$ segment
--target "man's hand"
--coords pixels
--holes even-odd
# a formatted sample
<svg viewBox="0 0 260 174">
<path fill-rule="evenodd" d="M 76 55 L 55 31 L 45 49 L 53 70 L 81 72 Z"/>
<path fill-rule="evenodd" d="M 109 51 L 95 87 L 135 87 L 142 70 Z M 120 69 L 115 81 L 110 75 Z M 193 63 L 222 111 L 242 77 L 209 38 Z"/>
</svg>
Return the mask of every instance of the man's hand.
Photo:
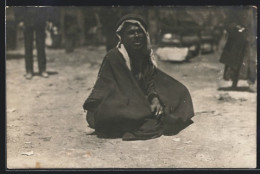
<svg viewBox="0 0 260 174">
<path fill-rule="evenodd" d="M 153 115 L 157 116 L 161 115 L 163 112 L 163 108 L 161 104 L 160 103 L 159 99 L 156 97 L 154 97 L 151 102 L 151 105 L 150 106 L 153 113 L 156 113 Z"/>
</svg>

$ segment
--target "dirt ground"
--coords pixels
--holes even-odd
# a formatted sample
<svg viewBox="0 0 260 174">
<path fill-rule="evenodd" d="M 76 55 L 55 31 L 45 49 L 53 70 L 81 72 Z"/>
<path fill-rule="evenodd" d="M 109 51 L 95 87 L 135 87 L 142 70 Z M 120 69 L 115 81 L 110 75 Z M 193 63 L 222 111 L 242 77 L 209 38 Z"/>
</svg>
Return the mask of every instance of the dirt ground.
<svg viewBox="0 0 260 174">
<path fill-rule="evenodd" d="M 195 115 L 192 119 L 193 123 L 176 135 L 172 136 L 162 136 L 158 138 L 144 141 L 123 141 L 119 139 L 102 139 L 90 134 L 93 130 L 88 127 L 82 106 L 90 91 L 95 81 L 100 64 L 105 53 L 105 47 L 88 47 L 76 48 L 73 53 L 67 54 L 61 49 L 57 50 L 47 49 L 47 68 L 51 76 L 46 79 L 36 75 L 32 80 L 26 80 L 23 76 L 25 72 L 24 66 L 23 49 L 18 49 L 9 53 L 6 63 L 7 130 L 7 168 L 14 168 L 256 168 L 256 93 L 251 93 L 247 91 L 228 91 L 218 90 L 218 88 L 231 86 L 231 82 L 222 81 L 224 66 L 218 62 L 221 51 L 217 51 L 212 54 L 202 55 L 192 59 L 188 62 L 182 63 L 158 62 L 158 67 L 186 85 L 190 92 L 193 100 Z M 239 81 L 239 87 L 247 87 L 246 81 Z M 35 61 L 35 70 L 37 73 L 37 61 Z"/>
</svg>

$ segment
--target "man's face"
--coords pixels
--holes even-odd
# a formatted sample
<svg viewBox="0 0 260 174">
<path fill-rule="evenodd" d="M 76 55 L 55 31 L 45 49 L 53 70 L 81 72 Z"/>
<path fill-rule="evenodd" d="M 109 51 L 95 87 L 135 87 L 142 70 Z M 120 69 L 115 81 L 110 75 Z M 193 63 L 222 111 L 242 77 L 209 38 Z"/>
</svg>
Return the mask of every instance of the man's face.
<svg viewBox="0 0 260 174">
<path fill-rule="evenodd" d="M 141 28 L 136 24 L 129 24 L 126 28 L 124 32 L 123 31 L 122 42 L 125 45 L 128 50 L 132 51 L 136 51 L 142 49 L 145 45 L 146 39 L 145 34 Z"/>
</svg>

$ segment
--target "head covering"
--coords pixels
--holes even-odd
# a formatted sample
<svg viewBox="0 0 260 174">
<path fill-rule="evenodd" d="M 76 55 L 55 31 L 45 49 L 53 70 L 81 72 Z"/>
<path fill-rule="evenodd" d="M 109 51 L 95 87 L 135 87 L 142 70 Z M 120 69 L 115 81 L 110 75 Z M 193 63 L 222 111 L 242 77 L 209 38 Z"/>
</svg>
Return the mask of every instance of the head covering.
<svg viewBox="0 0 260 174">
<path fill-rule="evenodd" d="M 157 64 L 154 57 L 153 51 L 151 47 L 150 37 L 148 32 L 148 28 L 146 23 L 145 21 L 140 15 L 136 14 L 127 14 L 120 19 L 117 24 L 116 34 L 119 39 L 119 41 L 117 45 L 118 50 L 120 51 L 126 61 L 127 66 L 131 71 L 130 60 L 129 56 L 124 46 L 121 42 L 121 37 L 120 32 L 124 27 L 126 23 L 129 23 L 136 24 L 142 29 L 146 36 L 147 45 L 146 43 L 148 53 L 149 53 L 150 60 L 154 66 L 155 67 L 157 67 Z"/>
<path fill-rule="evenodd" d="M 147 24 L 146 23 L 142 16 L 141 16 L 137 14 L 128 14 L 124 16 L 117 22 L 117 24 L 116 28 L 118 29 L 121 24 L 125 21 L 128 20 L 135 20 L 140 22 L 146 31 L 148 30 Z"/>
</svg>

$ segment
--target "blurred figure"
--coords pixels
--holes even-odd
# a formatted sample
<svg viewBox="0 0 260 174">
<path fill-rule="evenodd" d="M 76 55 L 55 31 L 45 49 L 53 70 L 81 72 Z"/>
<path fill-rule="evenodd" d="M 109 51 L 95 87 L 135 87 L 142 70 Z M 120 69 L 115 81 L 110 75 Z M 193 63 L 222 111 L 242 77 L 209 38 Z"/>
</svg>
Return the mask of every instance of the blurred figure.
<svg viewBox="0 0 260 174">
<path fill-rule="evenodd" d="M 65 47 L 66 53 L 70 53 L 73 52 L 77 42 L 78 38 L 78 34 L 80 31 L 79 26 L 78 28 L 77 18 L 75 16 L 68 14 L 66 14 L 65 17 L 65 35 L 66 40 Z"/>
<path fill-rule="evenodd" d="M 109 7 L 111 8 L 105 7 L 107 8 L 102 8 L 102 10 L 100 10 L 100 20 L 102 28 L 102 32 L 103 32 L 106 38 L 106 50 L 108 51 L 115 47 L 118 41 L 118 39 L 115 34 L 114 35 L 116 29 L 115 27 L 118 20 L 120 19 L 121 15 L 121 11 L 119 7 Z"/>
<path fill-rule="evenodd" d="M 228 33 L 228 38 L 222 54 L 220 60 L 221 63 L 225 64 L 224 76 L 224 80 L 233 80 L 232 87 L 234 90 L 237 86 L 238 80 L 241 79 L 248 80 L 250 90 L 254 92 L 253 86 L 256 80 L 256 10 L 252 8 L 247 8 L 243 7 L 242 9 L 236 9 L 227 11 L 226 29 Z"/>
<path fill-rule="evenodd" d="M 91 45 L 98 46 L 103 42 L 102 28 L 99 13 L 98 14 L 99 9 L 93 9 L 91 15 L 93 15 L 92 18 L 93 16 L 92 22 L 94 23 L 90 23 L 89 22 L 90 26 L 87 33 L 88 35 L 89 40 L 91 44 Z"/>
<path fill-rule="evenodd" d="M 224 30 L 223 25 L 224 24 L 220 23 L 219 24 L 215 26 L 213 33 L 214 42 L 215 48 L 215 50 L 219 51 L 220 43 L 221 39 L 224 34 Z"/>
<path fill-rule="evenodd" d="M 45 27 L 47 19 L 47 13 L 46 8 L 42 7 L 17 7 L 16 9 L 15 7 L 16 18 L 19 23 L 19 26 L 23 28 L 24 30 L 25 59 L 26 73 L 25 78 L 28 79 L 32 79 L 33 75 L 33 48 L 34 34 L 35 32 L 36 40 L 37 56 L 38 60 L 38 64 L 39 74 L 43 77 L 47 78 L 48 77 L 48 73 L 46 71 L 46 63 L 45 42 Z"/>
<path fill-rule="evenodd" d="M 60 29 L 57 24 L 55 24 L 52 22 L 47 22 L 46 33 L 46 46 L 48 46 L 50 48 L 55 48 L 53 49 L 60 48 L 61 44 L 61 36 Z"/>
<path fill-rule="evenodd" d="M 257 42 L 256 38 L 257 34 L 257 17 L 256 10 L 257 9 L 253 8 L 252 9 L 248 11 L 249 21 L 249 28 L 248 35 L 249 33 L 248 44 L 249 54 L 247 58 L 248 64 L 248 77 L 247 81 L 249 85 L 249 90 L 253 92 L 256 92 L 256 88 L 255 86 L 257 75 Z"/>
<path fill-rule="evenodd" d="M 6 48 L 7 50 L 11 49 L 15 49 L 16 47 L 16 35 L 17 37 L 16 27 L 15 16 L 13 10 L 14 9 L 10 7 L 6 7 Z"/>
</svg>

